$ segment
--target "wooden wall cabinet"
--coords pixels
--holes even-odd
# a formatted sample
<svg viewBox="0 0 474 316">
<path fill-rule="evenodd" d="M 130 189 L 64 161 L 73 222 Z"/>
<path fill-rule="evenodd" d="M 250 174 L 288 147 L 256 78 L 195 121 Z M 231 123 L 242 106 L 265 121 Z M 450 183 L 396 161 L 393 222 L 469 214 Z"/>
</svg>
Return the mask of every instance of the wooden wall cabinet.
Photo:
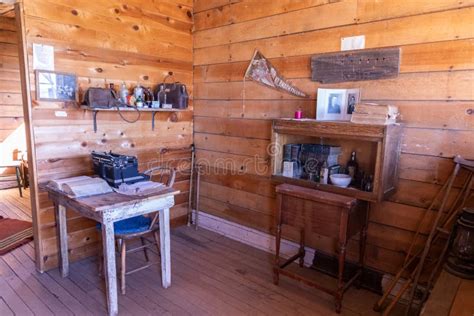
<svg viewBox="0 0 474 316">
<path fill-rule="evenodd" d="M 398 182 L 398 166 L 401 142 L 402 125 L 377 125 L 355 124 L 350 122 L 318 121 L 311 119 L 279 119 L 273 121 L 272 130 L 272 142 L 274 146 L 272 157 L 272 180 L 277 183 L 288 183 L 354 197 L 361 200 L 374 202 L 381 201 L 395 192 Z M 292 143 L 311 143 L 341 146 L 342 152 L 338 162 L 343 166 L 349 160 L 351 151 L 356 151 L 359 166 L 373 175 L 373 192 L 367 192 L 352 187 L 344 188 L 328 184 L 324 184 L 304 179 L 286 177 L 282 176 L 283 146 Z"/>
</svg>

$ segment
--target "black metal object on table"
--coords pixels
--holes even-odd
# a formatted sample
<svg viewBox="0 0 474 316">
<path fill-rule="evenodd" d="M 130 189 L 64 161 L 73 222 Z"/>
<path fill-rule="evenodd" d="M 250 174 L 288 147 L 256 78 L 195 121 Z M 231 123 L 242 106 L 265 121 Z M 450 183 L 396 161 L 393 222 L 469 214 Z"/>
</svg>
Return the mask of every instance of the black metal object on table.
<svg viewBox="0 0 474 316">
<path fill-rule="evenodd" d="M 118 154 L 110 152 L 97 152 L 93 151 L 91 155 L 93 162 L 95 174 L 106 180 L 109 185 L 113 187 L 117 187 L 123 183 L 130 184 L 142 181 L 149 180 L 149 176 L 138 172 L 138 162 L 137 157 Z"/>
</svg>

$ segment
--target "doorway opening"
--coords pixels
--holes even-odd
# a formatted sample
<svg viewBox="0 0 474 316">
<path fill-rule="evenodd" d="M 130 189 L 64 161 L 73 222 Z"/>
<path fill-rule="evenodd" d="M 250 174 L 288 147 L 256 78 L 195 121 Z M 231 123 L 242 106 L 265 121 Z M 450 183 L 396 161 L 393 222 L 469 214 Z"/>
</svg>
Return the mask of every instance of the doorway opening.
<svg viewBox="0 0 474 316">
<path fill-rule="evenodd" d="M 25 252 L 32 257 L 36 257 L 34 243 L 30 242 L 34 237 L 36 214 L 34 204 L 33 171 L 31 167 L 31 149 L 29 120 L 31 105 L 29 86 L 29 80 L 27 72 L 26 52 L 24 38 L 25 31 L 22 21 L 22 3 L 10 3 L 0 2 L 0 256 L 22 246 Z"/>
</svg>

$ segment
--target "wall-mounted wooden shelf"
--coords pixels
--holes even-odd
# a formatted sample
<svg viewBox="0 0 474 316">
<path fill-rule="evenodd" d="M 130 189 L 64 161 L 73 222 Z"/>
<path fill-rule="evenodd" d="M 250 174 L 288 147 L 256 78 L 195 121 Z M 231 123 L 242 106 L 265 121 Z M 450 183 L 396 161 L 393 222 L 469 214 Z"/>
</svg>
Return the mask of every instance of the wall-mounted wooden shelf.
<svg viewBox="0 0 474 316">
<path fill-rule="evenodd" d="M 275 147 L 275 153 L 272 157 L 272 180 L 277 183 L 289 183 L 344 195 L 367 201 L 381 201 L 395 192 L 398 182 L 398 164 L 400 152 L 402 125 L 388 125 L 384 126 L 378 125 L 356 124 L 350 122 L 318 121 L 311 119 L 279 119 L 273 121 L 272 136 L 272 141 Z M 372 192 L 363 191 L 352 187 L 344 188 L 328 184 L 323 184 L 305 179 L 286 177 L 282 176 L 283 146 L 292 143 L 316 143 L 336 145 L 341 147 L 346 155 L 344 158 L 348 159 L 348 155 L 352 150 L 359 149 L 365 154 L 360 157 L 359 165 L 361 164 L 374 175 Z"/>
<path fill-rule="evenodd" d="M 97 132 L 97 114 L 100 112 L 116 112 L 120 111 L 127 112 L 135 112 L 138 110 L 137 109 L 130 107 L 110 108 L 91 108 L 87 106 L 81 106 L 81 110 L 82 109 L 93 112 L 93 120 L 94 132 Z M 155 124 L 155 117 L 156 113 L 161 112 L 180 112 L 185 111 L 187 110 L 179 109 L 173 109 L 153 108 L 139 108 L 138 111 L 141 112 L 151 112 L 152 114 L 152 130 L 154 130 Z"/>
</svg>

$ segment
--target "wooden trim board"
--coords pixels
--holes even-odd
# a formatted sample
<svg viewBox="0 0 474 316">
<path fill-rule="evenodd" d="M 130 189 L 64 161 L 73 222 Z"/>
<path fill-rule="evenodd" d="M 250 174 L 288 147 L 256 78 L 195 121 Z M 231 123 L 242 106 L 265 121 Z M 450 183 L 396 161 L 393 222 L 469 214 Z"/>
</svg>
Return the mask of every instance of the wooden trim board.
<svg viewBox="0 0 474 316">
<path fill-rule="evenodd" d="M 199 226 L 206 229 L 251 246 L 258 249 L 271 253 L 275 253 L 275 237 L 266 233 L 224 219 L 202 211 L 199 211 Z M 288 240 L 282 239 L 280 252 L 282 257 L 286 259 L 298 252 L 299 248 L 298 244 Z M 306 254 L 305 252 L 304 265 L 309 268 L 313 263 L 313 261 L 315 250 L 309 247 L 305 247 Z M 195 222 L 196 211 L 192 210 L 193 222 Z"/>
<path fill-rule="evenodd" d="M 41 238 L 41 231 L 38 219 L 39 202 L 37 198 L 38 186 L 37 179 L 35 147 L 34 142 L 34 132 L 32 126 L 32 109 L 30 85 L 29 68 L 26 34 L 26 26 L 24 16 L 24 9 L 22 1 L 15 3 L 15 15 L 18 39 L 18 49 L 20 69 L 21 85 L 22 99 L 26 141 L 27 142 L 29 182 L 30 188 L 30 199 L 32 215 L 35 252 L 35 256 L 36 268 L 41 272 L 43 272 L 40 267 L 41 258 L 40 257 L 41 252 L 39 250 L 41 246 L 40 242 Z"/>
</svg>

